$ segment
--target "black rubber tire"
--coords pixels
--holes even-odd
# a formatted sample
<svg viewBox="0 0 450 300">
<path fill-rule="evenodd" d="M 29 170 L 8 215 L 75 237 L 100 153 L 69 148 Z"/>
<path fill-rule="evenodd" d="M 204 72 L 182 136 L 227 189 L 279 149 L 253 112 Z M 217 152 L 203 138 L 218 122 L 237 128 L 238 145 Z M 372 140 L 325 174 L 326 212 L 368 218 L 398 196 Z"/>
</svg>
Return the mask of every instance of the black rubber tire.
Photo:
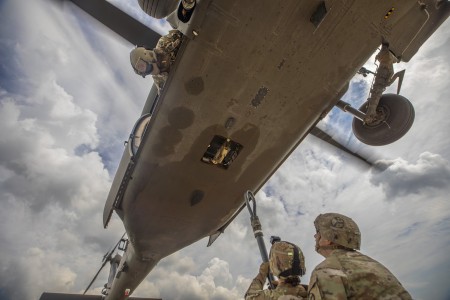
<svg viewBox="0 0 450 300">
<path fill-rule="evenodd" d="M 170 14 L 177 9 L 179 2 L 178 0 L 138 0 L 138 2 L 143 11 L 145 12 L 152 17 L 157 19 L 161 19 L 166 17 Z"/>
<path fill-rule="evenodd" d="M 383 110 L 385 114 L 385 117 L 383 121 L 373 125 L 364 124 L 361 120 L 354 118 L 352 126 L 353 132 L 357 139 L 368 145 L 375 146 L 382 146 L 392 143 L 396 141 L 406 134 L 413 124 L 415 115 L 414 107 L 408 99 L 402 96 L 395 94 L 383 94 L 380 100 L 377 110 Z M 365 113 L 367 110 L 367 101 L 358 109 Z"/>
</svg>

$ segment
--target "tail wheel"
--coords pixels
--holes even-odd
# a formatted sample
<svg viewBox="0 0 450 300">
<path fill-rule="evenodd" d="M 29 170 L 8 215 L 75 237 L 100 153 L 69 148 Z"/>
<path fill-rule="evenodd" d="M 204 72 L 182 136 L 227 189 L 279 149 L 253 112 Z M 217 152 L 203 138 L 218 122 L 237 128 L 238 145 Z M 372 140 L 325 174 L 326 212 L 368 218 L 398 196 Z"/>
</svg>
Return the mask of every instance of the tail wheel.
<svg viewBox="0 0 450 300">
<path fill-rule="evenodd" d="M 354 117 L 352 126 L 354 135 L 363 143 L 374 146 L 381 146 L 389 144 L 399 139 L 406 134 L 413 124 L 415 114 L 413 106 L 409 100 L 402 96 L 394 94 L 383 94 L 380 100 L 377 109 L 377 119 L 369 125 Z M 358 109 L 365 113 L 367 110 L 367 101 Z"/>
<path fill-rule="evenodd" d="M 138 0 L 138 2 L 143 11 L 152 17 L 156 18 L 157 19 L 161 19 L 166 17 L 174 11 L 176 10 L 178 5 L 179 1 L 169 0 Z"/>
</svg>

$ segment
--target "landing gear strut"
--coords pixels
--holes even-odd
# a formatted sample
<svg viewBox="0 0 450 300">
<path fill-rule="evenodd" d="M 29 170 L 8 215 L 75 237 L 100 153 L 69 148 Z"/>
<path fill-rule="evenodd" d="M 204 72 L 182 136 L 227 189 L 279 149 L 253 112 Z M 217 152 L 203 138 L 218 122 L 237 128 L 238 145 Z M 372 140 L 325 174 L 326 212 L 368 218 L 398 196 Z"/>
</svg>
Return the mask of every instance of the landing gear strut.
<svg viewBox="0 0 450 300">
<path fill-rule="evenodd" d="M 374 146 L 380 146 L 389 144 L 401 138 L 411 127 L 415 116 L 414 109 L 410 101 L 404 97 L 399 95 L 405 70 L 403 70 L 394 74 L 393 64 L 397 62 L 397 58 L 389 51 L 389 44 L 384 43 L 375 59 L 380 63 L 375 73 L 362 67 L 358 73 L 365 77 L 369 74 L 375 75 L 368 99 L 358 110 L 351 107 L 348 103 L 341 101 L 337 102 L 337 107 L 355 116 L 352 126 L 354 135 L 363 143 Z M 397 94 L 382 94 L 397 78 L 399 79 L 397 91 Z"/>
</svg>

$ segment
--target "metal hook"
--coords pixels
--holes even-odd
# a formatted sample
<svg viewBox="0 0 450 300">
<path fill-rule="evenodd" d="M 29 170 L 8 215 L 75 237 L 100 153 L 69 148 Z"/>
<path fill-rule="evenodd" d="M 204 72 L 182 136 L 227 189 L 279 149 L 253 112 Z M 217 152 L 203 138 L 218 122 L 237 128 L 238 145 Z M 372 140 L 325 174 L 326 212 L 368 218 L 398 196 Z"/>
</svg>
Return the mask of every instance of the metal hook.
<svg viewBox="0 0 450 300">
<path fill-rule="evenodd" d="M 245 198 L 246 204 L 250 214 L 252 220 L 253 219 L 257 217 L 256 210 L 256 202 L 255 198 L 253 194 L 249 189 L 245 194 Z M 250 201 L 253 201 L 253 210 L 252 207 L 250 205 Z"/>
</svg>

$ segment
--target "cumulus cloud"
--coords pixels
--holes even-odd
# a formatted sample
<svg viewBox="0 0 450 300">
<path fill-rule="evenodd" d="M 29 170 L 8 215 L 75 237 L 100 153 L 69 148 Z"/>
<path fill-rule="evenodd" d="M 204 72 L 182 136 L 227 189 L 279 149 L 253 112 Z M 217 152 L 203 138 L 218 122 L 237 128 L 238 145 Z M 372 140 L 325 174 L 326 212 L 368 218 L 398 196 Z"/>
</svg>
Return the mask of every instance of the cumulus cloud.
<svg viewBox="0 0 450 300">
<path fill-rule="evenodd" d="M 37 102 L 30 105 L 17 105 L 13 97 L 2 96 L 0 104 L 0 125 L 8 134 L 0 137 L 0 154 L 2 158 L 0 165 L 6 170 L 10 171 L 3 179 L 1 183 L 2 193 L 16 196 L 17 201 L 21 199 L 37 210 L 43 209 L 45 205 L 57 203 L 65 207 L 70 203 L 75 206 L 88 208 L 93 206 L 89 204 L 91 196 L 99 193 L 99 187 L 105 188 L 105 184 L 86 188 L 89 176 L 96 176 L 102 179 L 104 183 L 108 180 L 108 175 L 103 168 L 100 158 L 97 153 L 91 152 L 81 157 L 74 154 L 76 147 L 83 145 L 90 147 L 95 147 L 98 141 L 95 125 L 95 115 L 89 110 L 84 111 L 75 105 L 67 95 L 62 92 L 54 82 L 49 83 L 56 90 L 56 94 L 51 92 L 42 97 L 38 96 Z M 41 107 L 46 107 L 41 112 Z"/>
<path fill-rule="evenodd" d="M 59 264 L 51 264 L 50 266 L 46 266 L 49 260 L 48 254 L 43 251 L 42 249 L 33 247 L 27 250 L 24 255 L 6 266 L 5 274 L 0 276 L 2 283 L 6 288 L 6 293 L 10 295 L 12 299 L 31 299 L 38 291 L 34 290 L 36 286 L 46 286 L 51 285 L 58 289 L 65 290 L 70 289 L 73 285 L 77 275 L 66 266 Z M 19 286 L 31 287 L 24 289 L 17 288 Z M 47 275 L 42 276 L 43 269 Z M 6 276 L 7 273 L 13 276 Z"/>
<path fill-rule="evenodd" d="M 0 125 L 3 130 L 0 140 L 0 237 L 2 241 L 0 268 L 0 298 L 36 300 L 43 291 L 81 293 L 101 264 L 102 256 L 125 230 L 119 219 L 115 216 L 106 231 L 101 228 L 103 205 L 123 148 L 123 144 L 140 112 L 152 82 L 136 76 L 130 67 L 128 54 L 132 47 L 91 25 L 89 19 L 70 6 L 60 11 L 46 1 L 30 0 L 26 11 L 18 1 L 8 0 L 1 3 L 0 25 Z M 358 223 L 363 234 L 363 251 L 387 265 L 417 299 L 448 299 L 449 292 L 443 279 L 449 271 L 449 256 L 445 250 L 450 246 L 450 206 L 447 201 L 449 172 L 450 147 L 445 130 L 450 124 L 448 99 L 449 23 L 429 42 L 436 50 L 424 47 L 408 67 L 402 91 L 416 106 L 416 120 L 411 132 L 395 144 L 379 148 L 374 156 L 383 157 L 384 173 L 372 173 L 355 168 L 351 158 L 308 137 L 274 175 L 257 195 L 258 211 L 269 250 L 269 235 L 278 235 L 301 246 L 306 257 L 307 274 L 301 281 L 308 284 L 309 273 L 323 258 L 314 252 L 313 220 L 320 213 L 334 211 L 349 215 Z M 204 239 L 162 260 L 135 292 L 137 296 L 171 299 L 241 299 L 258 270 L 261 259 L 250 225 L 248 212 L 244 209 L 210 248 Z M 350 133 L 351 116 L 334 109 L 321 126 L 340 140 L 360 148 Z M 355 106 L 360 106 L 371 80 L 358 77 L 353 81 L 346 99 Z M 106 267 L 89 293 L 99 293 L 109 274 Z M 161 31 L 167 30 L 167 24 L 158 22 Z M 123 6 L 131 4 L 115 0 Z"/>
<path fill-rule="evenodd" d="M 140 296 L 156 295 L 165 299 L 214 299 L 218 300 L 237 299 L 242 297 L 242 287 L 247 288 L 250 282 L 244 279 L 240 275 L 235 281 L 229 270 L 229 263 L 216 257 L 209 261 L 206 268 L 201 270 L 198 275 L 194 275 L 196 272 L 191 258 L 176 253 L 163 260 L 155 269 L 144 283 L 136 290 L 135 295 Z M 186 267 L 186 263 L 190 266 L 186 270 L 183 265 Z"/>
<path fill-rule="evenodd" d="M 401 158 L 394 160 L 382 160 L 377 162 L 377 166 L 385 171 L 382 172 L 375 172 L 373 177 L 371 178 L 371 182 L 376 185 L 381 186 L 385 192 L 388 199 L 394 199 L 400 196 L 406 196 L 410 194 L 418 194 L 427 189 L 439 189 L 447 186 L 450 179 L 450 166 L 448 161 L 438 154 L 433 154 L 429 152 L 424 152 L 419 157 L 416 163 L 409 163 Z"/>
<path fill-rule="evenodd" d="M 21 26 L 2 26 L 2 54 L 1 60 L 2 70 L 0 85 L 0 125 L 4 131 L 0 138 L 0 196 L 2 207 L 0 218 L 2 243 L 0 269 L 0 290 L 6 299 L 36 299 L 44 291 L 78 291 L 87 284 L 86 279 L 94 273 L 93 267 L 116 238 L 114 233 L 101 232 L 101 211 L 111 180 L 103 159 L 105 147 L 100 144 L 105 141 L 99 121 L 104 118 L 94 100 L 87 105 L 76 91 L 87 85 L 71 86 L 68 74 L 79 70 L 73 61 L 83 61 L 83 55 L 90 51 L 76 51 L 65 42 L 68 36 L 72 37 L 82 45 L 84 40 L 73 28 L 58 25 L 63 16 L 58 12 L 45 17 L 47 9 L 53 13 L 53 7 L 45 3 L 30 1 L 26 12 L 14 0 L 2 3 L 1 20 L 21 20 Z M 114 76 L 102 79 L 114 84 Z M 111 228 L 123 231 L 114 221 Z M 83 258 L 85 252 L 90 253 L 88 258 Z M 93 67 L 98 60 L 93 59 Z M 5 65 L 8 73 L 3 73 Z M 5 50 L 4 45 L 12 46 Z M 26 15 L 28 10 L 33 16 Z M 42 22 L 35 21 L 40 17 Z"/>
</svg>

